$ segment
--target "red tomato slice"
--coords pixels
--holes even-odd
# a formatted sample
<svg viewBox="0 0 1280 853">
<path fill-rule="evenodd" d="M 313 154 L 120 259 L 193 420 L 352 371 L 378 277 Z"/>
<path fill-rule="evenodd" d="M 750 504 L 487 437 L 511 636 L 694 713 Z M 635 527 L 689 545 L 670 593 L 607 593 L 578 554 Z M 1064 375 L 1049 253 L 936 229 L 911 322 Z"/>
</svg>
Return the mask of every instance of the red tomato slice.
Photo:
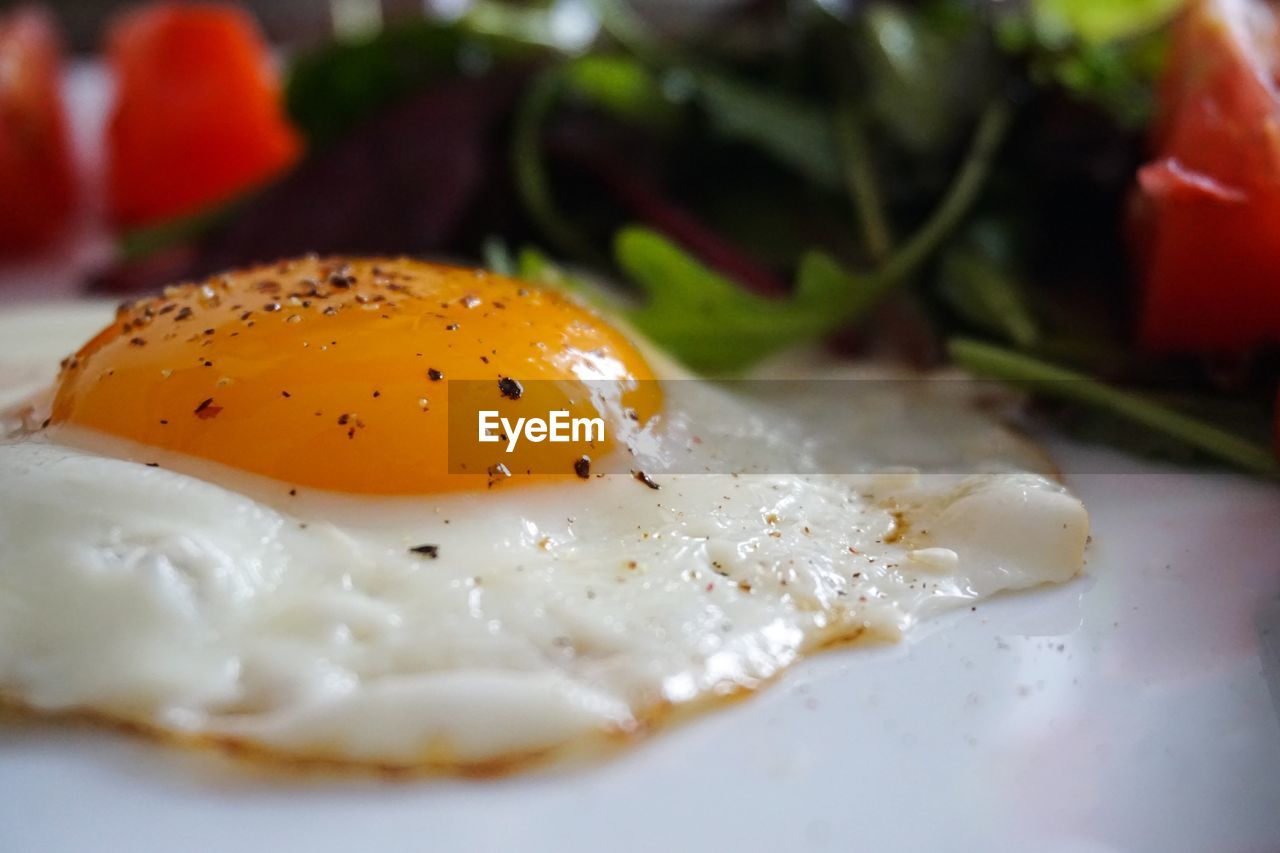
<svg viewBox="0 0 1280 853">
<path fill-rule="evenodd" d="M 61 62 L 59 41 L 51 18 L 41 10 L 23 7 L 0 18 L 0 252 L 13 253 L 36 249 L 58 236 L 67 224 L 75 203 L 76 185 L 60 83 Z"/>
<path fill-rule="evenodd" d="M 283 113 L 280 86 L 267 47 L 246 11 L 227 5 L 158 3 L 135 10 L 114 21 L 107 43 L 118 90 L 108 130 L 108 192 L 112 216 L 121 225 L 132 226 L 192 213 L 262 183 L 292 164 L 300 152 L 300 140 Z"/>
<path fill-rule="evenodd" d="M 1153 139 L 1157 157 L 1140 170 L 1136 214 L 1146 291 L 1139 334 L 1147 347 L 1156 351 L 1241 352 L 1267 341 L 1280 341 L 1280 93 L 1274 76 L 1280 57 L 1276 15 L 1271 6 L 1259 0 L 1194 0 L 1176 24 L 1170 58 L 1160 90 L 1160 114 Z"/>
</svg>

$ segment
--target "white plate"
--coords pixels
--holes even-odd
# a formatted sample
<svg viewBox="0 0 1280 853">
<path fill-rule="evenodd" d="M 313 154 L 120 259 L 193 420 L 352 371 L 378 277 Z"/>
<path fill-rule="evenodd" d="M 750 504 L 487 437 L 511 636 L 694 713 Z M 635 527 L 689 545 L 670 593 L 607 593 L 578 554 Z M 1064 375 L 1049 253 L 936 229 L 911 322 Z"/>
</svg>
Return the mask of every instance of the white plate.
<svg viewBox="0 0 1280 853">
<path fill-rule="evenodd" d="M 802 664 L 761 695 L 673 730 L 599 765 L 486 781 L 269 781 L 215 757 L 177 752 L 103 731 L 37 726 L 0 727 L 0 851 L 123 851 L 427 849 L 535 850 L 670 849 L 801 850 L 1273 851 L 1280 848 L 1280 727 L 1264 676 L 1256 618 L 1280 592 L 1280 489 L 1238 477 L 1161 469 L 1110 453 L 1057 442 L 1055 451 L 1071 482 L 1090 510 L 1095 534 L 1087 576 L 1064 587 L 1003 598 L 928 625 L 902 647 L 832 651 Z M 9 346 L 26 330 L 33 382 L 44 381 L 69 338 L 85 337 L 110 314 L 101 304 L 64 318 L 58 336 L 40 312 L 0 316 Z"/>
</svg>

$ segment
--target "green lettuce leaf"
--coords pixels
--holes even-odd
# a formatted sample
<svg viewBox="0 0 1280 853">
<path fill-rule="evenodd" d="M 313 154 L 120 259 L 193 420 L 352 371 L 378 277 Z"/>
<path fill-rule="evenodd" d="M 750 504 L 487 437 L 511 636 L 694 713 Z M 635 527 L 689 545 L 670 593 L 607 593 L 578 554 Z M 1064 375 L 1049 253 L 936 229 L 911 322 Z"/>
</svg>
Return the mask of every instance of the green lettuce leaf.
<svg viewBox="0 0 1280 853">
<path fill-rule="evenodd" d="M 794 293 L 780 300 L 754 294 L 708 267 L 658 233 L 637 226 L 621 230 L 615 240 L 616 263 L 643 292 L 647 301 L 629 314 L 635 326 L 691 368 L 709 374 L 731 373 L 789 346 L 827 334 L 847 320 L 841 308 L 861 281 L 847 274 L 832 258 L 814 251 L 802 259 Z"/>
</svg>

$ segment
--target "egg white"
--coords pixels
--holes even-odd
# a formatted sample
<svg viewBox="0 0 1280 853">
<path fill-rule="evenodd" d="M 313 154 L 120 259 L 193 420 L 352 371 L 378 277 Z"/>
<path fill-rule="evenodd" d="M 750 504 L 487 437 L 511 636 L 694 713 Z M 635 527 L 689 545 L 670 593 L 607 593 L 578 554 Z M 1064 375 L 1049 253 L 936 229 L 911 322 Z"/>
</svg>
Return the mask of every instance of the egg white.
<svg viewBox="0 0 1280 853">
<path fill-rule="evenodd" d="M 1080 570 L 1089 522 L 1080 502 L 1042 475 L 1004 471 L 982 474 L 875 473 L 876 449 L 901 432 L 881 405 L 853 409 L 818 399 L 801 422 L 701 383 L 678 383 L 653 463 L 679 457 L 678 473 L 661 474 L 657 491 L 624 474 L 579 483 L 392 501 L 270 494 L 207 471 L 151 467 L 125 447 L 118 454 L 61 446 L 19 434 L 0 447 L 0 697 L 47 712 L 83 710 L 172 732 L 245 744 L 290 757 L 401 768 L 474 769 L 638 733 L 667 713 L 757 687 L 808 652 L 830 642 L 861 637 L 895 639 L 928 614 L 1007 590 L 1067 580 Z M 934 402 L 953 415 L 944 455 L 984 453 L 996 468 L 1017 455 L 960 400 Z M 865 457 L 867 474 L 822 474 L 824 454 Z M 439 548 L 435 557 L 409 550 L 426 542 Z"/>
</svg>

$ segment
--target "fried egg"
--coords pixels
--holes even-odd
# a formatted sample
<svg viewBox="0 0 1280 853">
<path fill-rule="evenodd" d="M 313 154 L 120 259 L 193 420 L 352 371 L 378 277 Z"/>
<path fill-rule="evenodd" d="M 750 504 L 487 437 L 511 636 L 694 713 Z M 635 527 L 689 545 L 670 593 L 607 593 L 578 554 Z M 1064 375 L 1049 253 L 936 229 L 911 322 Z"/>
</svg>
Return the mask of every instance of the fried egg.
<svg viewBox="0 0 1280 853">
<path fill-rule="evenodd" d="M 775 407 L 688 376 L 605 316 L 553 292 L 491 274 L 410 261 L 311 258 L 219 276 L 122 307 L 112 322 L 67 360 L 53 386 L 12 408 L 0 458 L 0 698 L 35 713 L 82 713 L 197 742 L 227 744 L 289 759 L 406 770 L 475 771 L 632 740 L 661 721 L 764 685 L 813 649 L 860 638 L 894 641 L 924 617 L 1001 592 L 1068 580 L 1081 569 L 1089 522 L 1080 502 L 1047 477 L 1010 467 L 1024 464 L 996 427 L 961 400 L 930 400 L 948 426 L 926 444 L 978 448 L 989 473 L 941 474 L 883 465 L 877 449 L 905 432 L 888 413 L 914 411 L 902 390 L 856 408 L 825 398 Z M 449 383 L 492 385 L 494 407 L 556 408 L 602 419 L 608 428 L 589 449 L 530 442 L 517 464 L 504 464 L 501 446 L 460 443 L 450 431 Z"/>
</svg>

